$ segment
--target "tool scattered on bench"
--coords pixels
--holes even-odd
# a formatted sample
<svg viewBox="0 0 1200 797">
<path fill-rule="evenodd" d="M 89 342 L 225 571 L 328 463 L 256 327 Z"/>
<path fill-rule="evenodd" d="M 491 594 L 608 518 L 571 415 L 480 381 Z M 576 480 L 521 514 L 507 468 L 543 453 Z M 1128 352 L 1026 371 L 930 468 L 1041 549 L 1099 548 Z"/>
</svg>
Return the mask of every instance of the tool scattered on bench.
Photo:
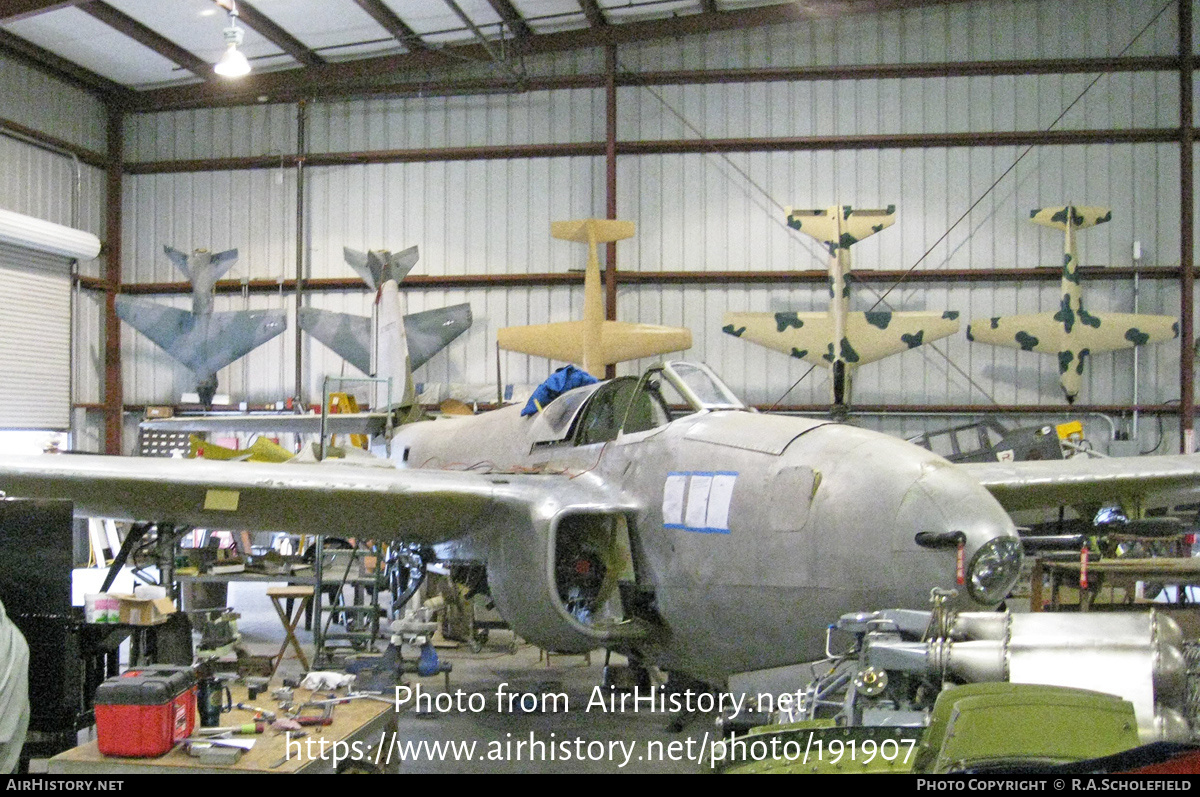
<svg viewBox="0 0 1200 797">
<path fill-rule="evenodd" d="M 266 727 L 266 723 L 260 722 L 243 723 L 239 725 L 215 727 L 202 727 L 194 729 L 193 736 L 215 736 L 225 734 L 260 734 L 264 732 Z"/>
</svg>

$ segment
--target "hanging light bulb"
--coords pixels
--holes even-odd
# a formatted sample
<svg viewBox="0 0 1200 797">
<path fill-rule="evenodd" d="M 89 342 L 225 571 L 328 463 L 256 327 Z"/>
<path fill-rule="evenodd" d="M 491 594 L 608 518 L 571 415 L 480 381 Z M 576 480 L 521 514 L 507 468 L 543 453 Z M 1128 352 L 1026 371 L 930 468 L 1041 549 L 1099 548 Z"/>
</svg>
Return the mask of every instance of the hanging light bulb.
<svg viewBox="0 0 1200 797">
<path fill-rule="evenodd" d="M 214 71 L 220 76 L 232 78 L 241 77 L 250 73 L 251 67 L 245 55 L 238 50 L 238 46 L 243 42 L 244 31 L 236 25 L 237 14 L 236 5 L 231 5 L 230 12 L 230 25 L 222 31 L 227 49 L 214 67 Z"/>
</svg>

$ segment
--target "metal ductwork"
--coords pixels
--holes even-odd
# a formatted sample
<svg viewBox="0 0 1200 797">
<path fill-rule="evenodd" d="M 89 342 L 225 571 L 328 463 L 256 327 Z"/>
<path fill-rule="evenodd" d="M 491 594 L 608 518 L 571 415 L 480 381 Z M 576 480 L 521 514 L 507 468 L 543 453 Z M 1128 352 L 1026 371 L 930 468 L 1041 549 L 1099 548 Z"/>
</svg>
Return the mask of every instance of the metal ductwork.
<svg viewBox="0 0 1200 797">
<path fill-rule="evenodd" d="M 101 248 L 101 241 L 93 234 L 80 230 L 11 211 L 0 209 L 0 242 L 24 248 L 72 259 L 89 260 L 98 256 Z"/>
<path fill-rule="evenodd" d="M 1182 635 L 1177 624 L 1167 616 L 1154 612 L 1119 614 L 1038 613 L 1020 614 L 981 612 L 950 614 L 945 635 L 921 641 L 888 638 L 883 634 L 865 636 L 862 663 L 878 669 L 913 673 L 945 682 L 1006 682 L 1071 687 L 1118 695 L 1133 704 L 1143 740 L 1187 740 L 1191 734 L 1181 710 L 1186 700 L 1186 667 L 1181 649 Z M 917 625 L 910 616 L 907 626 Z"/>
</svg>

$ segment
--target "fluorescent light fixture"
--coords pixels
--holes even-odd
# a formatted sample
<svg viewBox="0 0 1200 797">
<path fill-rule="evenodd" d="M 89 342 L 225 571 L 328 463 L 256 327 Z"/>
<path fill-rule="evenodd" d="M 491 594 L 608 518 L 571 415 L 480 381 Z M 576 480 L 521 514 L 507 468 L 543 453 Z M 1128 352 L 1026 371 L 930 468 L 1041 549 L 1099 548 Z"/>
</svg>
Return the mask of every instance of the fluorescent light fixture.
<svg viewBox="0 0 1200 797">
<path fill-rule="evenodd" d="M 227 49 L 214 67 L 215 73 L 224 77 L 233 78 L 241 77 L 250 73 L 251 67 L 245 55 L 238 50 L 238 46 L 243 42 L 244 31 L 236 25 L 237 14 L 236 5 L 230 5 L 230 25 L 222 31 Z"/>
</svg>

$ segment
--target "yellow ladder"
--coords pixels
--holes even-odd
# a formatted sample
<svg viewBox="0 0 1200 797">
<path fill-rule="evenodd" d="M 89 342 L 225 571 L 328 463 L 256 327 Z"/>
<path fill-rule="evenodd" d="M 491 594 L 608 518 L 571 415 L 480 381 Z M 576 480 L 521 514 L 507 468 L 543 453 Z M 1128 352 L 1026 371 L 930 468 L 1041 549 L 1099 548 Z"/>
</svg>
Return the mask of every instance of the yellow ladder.
<svg viewBox="0 0 1200 797">
<path fill-rule="evenodd" d="M 360 411 L 355 397 L 345 392 L 331 392 L 329 396 L 328 414 L 345 413 L 356 413 Z M 350 434 L 350 441 L 352 446 L 367 449 L 369 443 L 367 435 L 359 434 Z M 336 440 L 336 436 L 331 436 L 331 446 Z"/>
</svg>

